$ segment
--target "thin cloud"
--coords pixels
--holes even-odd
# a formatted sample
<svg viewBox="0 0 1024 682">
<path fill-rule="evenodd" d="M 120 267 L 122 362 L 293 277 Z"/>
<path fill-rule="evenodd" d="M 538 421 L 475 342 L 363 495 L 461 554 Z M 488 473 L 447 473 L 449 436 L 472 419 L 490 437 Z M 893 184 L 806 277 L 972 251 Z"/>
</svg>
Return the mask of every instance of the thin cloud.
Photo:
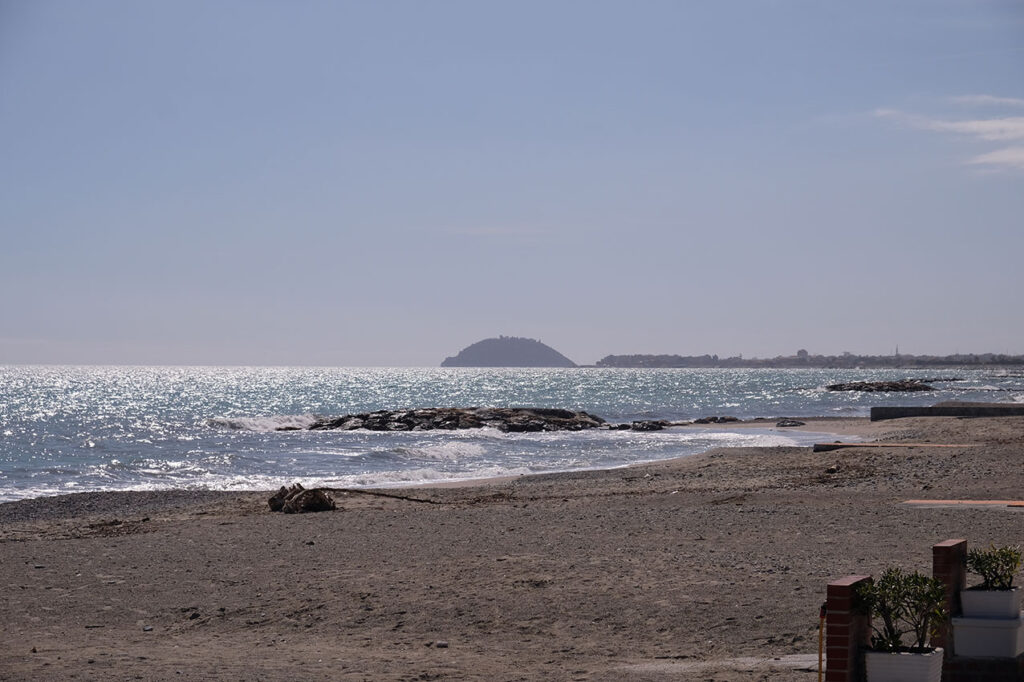
<svg viewBox="0 0 1024 682">
<path fill-rule="evenodd" d="M 917 128 L 939 132 L 949 132 L 972 136 L 988 141 L 1001 141 L 1024 140 L 1024 117 L 1010 117 L 953 121 L 932 118 L 890 109 L 877 109 L 873 114 L 878 117 L 893 119 Z"/>
<path fill-rule="evenodd" d="M 874 116 L 896 121 L 902 124 L 919 129 L 945 134 L 953 134 L 975 139 L 980 142 L 998 142 L 1002 143 L 1024 141 L 1024 116 L 1010 116 L 987 118 L 977 118 L 962 120 L 948 120 L 891 109 L 880 108 L 873 111 Z M 1019 169 L 1024 168 L 1021 155 L 1024 147 L 1011 146 L 976 155 L 964 162 L 969 165 L 985 165 L 995 168 L 1008 168 Z M 980 106 L 1001 105 L 1024 106 L 1024 100 L 986 95 L 970 95 L 954 99 L 962 102 Z"/>
<path fill-rule="evenodd" d="M 988 95 L 965 95 L 963 96 L 952 97 L 952 101 L 958 104 L 981 107 L 997 106 L 1024 107 L 1024 99 L 1009 97 L 1003 97 Z"/>
<path fill-rule="evenodd" d="M 1005 117 L 1007 118 L 958 121 L 930 121 L 927 127 L 932 130 L 943 132 L 950 132 L 973 136 L 988 141 L 1005 141 L 1024 140 L 1024 117 Z"/>
<path fill-rule="evenodd" d="M 1024 170 L 1024 147 L 1010 147 L 975 156 L 967 162 L 972 165 L 1006 166 Z"/>
</svg>

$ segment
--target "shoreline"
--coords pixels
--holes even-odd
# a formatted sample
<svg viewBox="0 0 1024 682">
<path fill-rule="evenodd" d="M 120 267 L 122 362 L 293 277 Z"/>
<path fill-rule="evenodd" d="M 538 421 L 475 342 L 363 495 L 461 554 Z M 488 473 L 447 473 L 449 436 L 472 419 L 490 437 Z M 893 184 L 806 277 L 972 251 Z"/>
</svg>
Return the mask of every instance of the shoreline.
<svg viewBox="0 0 1024 682">
<path fill-rule="evenodd" d="M 723 424 L 715 423 L 703 424 L 691 423 L 668 427 L 664 430 L 689 429 L 719 433 L 740 433 L 755 429 L 784 435 L 789 432 L 819 434 L 824 438 L 835 436 L 854 436 L 866 442 L 878 435 L 893 431 L 891 424 L 887 428 L 877 427 L 866 417 L 762 417 Z M 473 478 L 400 482 L 383 485 L 356 486 L 351 489 L 366 490 L 390 490 L 407 488 L 438 487 L 469 487 L 510 481 L 532 476 L 571 473 L 579 471 L 605 471 L 689 458 L 702 455 L 705 451 L 662 459 L 642 460 L 611 467 L 590 467 L 523 474 L 514 474 Z M 0 506 L 25 501 L 85 494 L 118 493 L 158 493 L 182 491 L 236 494 L 274 492 L 278 487 L 246 489 L 218 489 L 169 487 L 165 488 L 137 490 L 125 489 L 75 491 L 21 498 L 14 500 L 0 500 Z M 782 419 L 795 419 L 805 422 L 805 426 L 793 427 L 776 427 L 775 423 Z M 281 484 L 286 486 L 296 481 L 282 477 Z M 820 431 L 813 426 L 824 427 Z"/>
<path fill-rule="evenodd" d="M 1024 484 L 1024 417 L 961 419 L 940 417 L 870 423 L 866 418 L 845 418 L 837 426 L 880 442 L 977 443 L 973 448 L 855 448 L 816 454 L 809 447 L 721 448 L 694 455 L 618 468 L 523 476 L 475 485 L 406 487 L 337 493 L 334 512 L 294 515 L 270 513 L 267 492 L 172 491 L 76 494 L 0 504 L 0 583 L 6 585 L 6 620 L 0 624 L 0 678 L 78 679 L 292 679 L 296 676 L 349 680 L 506 679 L 789 681 L 816 680 L 817 613 L 828 581 L 852 573 L 877 574 L 888 564 L 928 571 L 932 543 L 964 536 L 972 547 L 1021 543 L 1021 510 L 999 507 L 932 507 L 903 504 L 908 499 L 1020 499 Z M 801 419 L 812 433 L 826 420 Z"/>
<path fill-rule="evenodd" d="M 669 427 L 665 429 L 697 429 L 704 431 L 727 433 L 739 433 L 754 429 L 776 432 L 781 435 L 790 432 L 813 433 L 826 438 L 836 436 L 853 436 L 863 442 L 873 442 L 873 438 L 893 432 L 894 428 L 875 428 L 867 417 L 801 417 L 795 419 L 806 422 L 804 426 L 794 427 L 775 427 L 774 424 L 782 418 L 760 418 L 724 424 L 688 424 L 681 426 Z M 394 486 L 401 488 L 435 488 L 470 487 L 500 484 L 531 477 L 595 471 L 612 471 L 697 458 L 713 450 L 743 449 L 751 446 L 716 446 L 700 452 L 662 459 L 644 460 L 611 467 L 598 467 L 502 476 L 463 479 L 447 481 L 432 481 Z M 769 449 L 773 447 L 809 447 L 805 445 L 786 445 L 782 446 L 752 446 L 761 449 Z M 371 487 L 365 489 L 392 490 L 392 486 L 375 488 Z M 825 426 L 827 430 L 820 431 L 812 426 Z"/>
</svg>

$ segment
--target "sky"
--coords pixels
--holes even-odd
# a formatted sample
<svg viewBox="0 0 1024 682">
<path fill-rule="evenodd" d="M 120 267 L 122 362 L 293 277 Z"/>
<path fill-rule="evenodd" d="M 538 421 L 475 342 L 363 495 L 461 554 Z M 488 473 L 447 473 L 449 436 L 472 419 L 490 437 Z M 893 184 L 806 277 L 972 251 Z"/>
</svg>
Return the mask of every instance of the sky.
<svg viewBox="0 0 1024 682">
<path fill-rule="evenodd" d="M 0 363 L 434 366 L 477 340 L 502 334 L 540 339 L 580 364 L 627 353 L 774 357 L 797 352 L 879 354 L 1024 353 L 1024 3 L 1007 0 L 834 1 L 826 0 L 406 2 L 207 0 L 0 0 Z"/>
</svg>

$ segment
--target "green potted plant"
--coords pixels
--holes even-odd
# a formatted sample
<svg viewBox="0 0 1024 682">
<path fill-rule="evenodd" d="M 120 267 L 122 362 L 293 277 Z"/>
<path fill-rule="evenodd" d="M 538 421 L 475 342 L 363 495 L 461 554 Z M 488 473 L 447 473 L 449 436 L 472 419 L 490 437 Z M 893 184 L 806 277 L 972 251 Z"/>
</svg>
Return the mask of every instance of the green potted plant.
<svg viewBox="0 0 1024 682">
<path fill-rule="evenodd" d="M 970 572 L 981 576 L 982 580 L 981 584 L 961 592 L 961 603 L 964 616 L 973 617 L 1004 618 L 1014 618 L 1020 614 L 1023 590 L 1012 583 L 1022 563 L 1022 549 L 1018 546 L 1007 546 L 997 547 L 993 545 L 986 549 L 970 550 L 967 555 L 966 565 Z"/>
<path fill-rule="evenodd" d="M 872 626 L 871 649 L 865 652 L 865 664 L 868 682 L 907 682 L 916 681 L 939 682 L 941 678 L 943 649 L 930 646 L 931 637 L 946 617 L 945 606 L 946 600 L 945 587 L 941 581 L 917 572 L 907 573 L 896 566 L 885 570 L 878 580 L 865 584 L 858 592 L 859 606 L 870 614 Z"/>
<path fill-rule="evenodd" d="M 958 656 L 975 657 L 1015 657 L 1024 652 L 1024 616 L 1021 612 L 1022 588 L 1012 585 L 1022 562 L 1022 550 L 1017 546 L 993 547 L 968 551 L 966 564 L 969 571 L 982 577 L 981 584 L 960 592 L 963 615 L 952 619 L 955 652 Z"/>
</svg>

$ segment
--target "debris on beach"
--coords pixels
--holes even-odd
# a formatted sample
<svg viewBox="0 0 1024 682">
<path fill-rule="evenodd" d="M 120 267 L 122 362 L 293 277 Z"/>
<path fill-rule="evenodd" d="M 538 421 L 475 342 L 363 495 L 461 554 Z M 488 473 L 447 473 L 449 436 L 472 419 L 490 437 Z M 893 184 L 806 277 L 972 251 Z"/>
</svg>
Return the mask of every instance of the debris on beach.
<svg viewBox="0 0 1024 682">
<path fill-rule="evenodd" d="M 271 511 L 280 511 L 284 513 L 306 513 L 335 510 L 336 506 L 334 500 L 322 489 L 305 489 L 299 482 L 289 487 L 282 486 L 277 493 L 267 500 Z"/>
</svg>

